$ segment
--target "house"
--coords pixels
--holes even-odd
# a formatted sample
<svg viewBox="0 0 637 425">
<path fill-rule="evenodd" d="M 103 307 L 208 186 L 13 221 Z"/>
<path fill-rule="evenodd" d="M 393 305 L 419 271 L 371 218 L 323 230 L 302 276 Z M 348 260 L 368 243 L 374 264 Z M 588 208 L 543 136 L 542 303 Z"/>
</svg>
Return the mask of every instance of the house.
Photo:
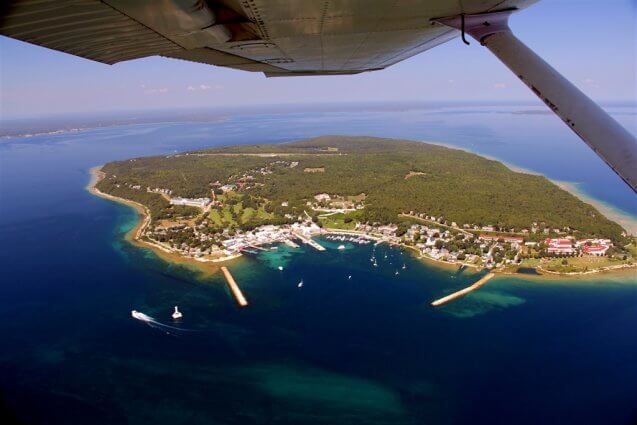
<svg viewBox="0 0 637 425">
<path fill-rule="evenodd" d="M 236 185 L 234 184 L 227 184 L 220 187 L 220 188 L 224 193 L 226 192 L 233 191 L 236 189 Z"/>
<path fill-rule="evenodd" d="M 498 235 L 493 235 L 481 234 L 480 233 L 479 238 L 486 241 L 497 241 L 502 240 L 505 242 L 518 244 L 522 244 L 524 240 L 523 237 L 508 236 Z"/>
<path fill-rule="evenodd" d="M 331 198 L 329 194 L 325 193 L 321 193 L 316 195 L 313 197 L 317 200 L 315 201 L 321 202 L 326 201 L 326 202 L 331 200 Z"/>
</svg>

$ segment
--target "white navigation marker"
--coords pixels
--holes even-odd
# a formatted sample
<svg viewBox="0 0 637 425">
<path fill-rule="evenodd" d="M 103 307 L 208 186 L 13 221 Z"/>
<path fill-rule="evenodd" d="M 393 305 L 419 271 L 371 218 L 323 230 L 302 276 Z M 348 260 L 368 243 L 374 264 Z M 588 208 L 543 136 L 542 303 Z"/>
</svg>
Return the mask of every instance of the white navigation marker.
<svg viewBox="0 0 637 425">
<path fill-rule="evenodd" d="M 176 320 L 182 318 L 182 313 L 179 311 L 177 306 L 175 306 L 174 309 L 174 311 L 172 315 L 172 318 Z"/>
</svg>

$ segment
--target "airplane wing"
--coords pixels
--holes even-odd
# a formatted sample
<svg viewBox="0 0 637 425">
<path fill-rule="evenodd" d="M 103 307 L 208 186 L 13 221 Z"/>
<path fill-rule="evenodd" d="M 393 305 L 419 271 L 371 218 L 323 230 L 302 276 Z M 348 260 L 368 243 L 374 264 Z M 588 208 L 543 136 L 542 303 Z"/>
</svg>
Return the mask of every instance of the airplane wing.
<svg viewBox="0 0 637 425">
<path fill-rule="evenodd" d="M 528 0 L 466 0 L 462 2 L 445 0 L 325 0 L 49 0 L 23 0 L 7 2 L 0 20 L 0 34 L 27 42 L 107 64 L 156 55 L 249 71 L 264 72 L 267 76 L 351 74 L 384 68 L 457 37 L 457 30 L 432 22 L 433 18 L 468 13 L 479 13 L 498 8 L 523 7 L 533 2 Z"/>
<path fill-rule="evenodd" d="M 151 56 L 161 56 L 248 71 L 263 72 L 267 76 L 324 75 L 354 74 L 367 71 L 380 70 L 462 35 L 464 43 L 466 33 L 489 49 L 637 193 L 637 140 L 584 94 L 513 35 L 508 26 L 509 14 L 533 4 L 536 0 L 203 0 L 6 0 L 0 7 L 0 34 L 31 43 L 108 64 Z"/>
</svg>

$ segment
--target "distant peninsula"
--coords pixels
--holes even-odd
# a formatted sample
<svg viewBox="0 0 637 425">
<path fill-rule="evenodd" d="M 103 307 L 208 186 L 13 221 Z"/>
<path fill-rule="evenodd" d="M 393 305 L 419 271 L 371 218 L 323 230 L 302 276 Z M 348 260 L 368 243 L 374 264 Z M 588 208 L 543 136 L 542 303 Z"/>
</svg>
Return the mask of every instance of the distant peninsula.
<svg viewBox="0 0 637 425">
<path fill-rule="evenodd" d="M 465 151 L 421 142 L 367 137 L 323 136 L 291 143 L 236 146 L 112 162 L 96 169 L 91 189 L 95 194 L 134 205 L 146 217 L 133 236 L 136 240 L 158 251 L 201 263 L 226 261 L 269 244 L 285 243 L 293 247 L 305 243 L 321 248 L 311 237 L 322 234 L 338 234 L 356 239 L 401 245 L 430 260 L 506 272 L 529 270 L 554 274 L 580 275 L 634 266 L 635 242 L 618 224 L 603 216 L 600 212 L 542 176 L 513 171 L 501 163 Z"/>
</svg>

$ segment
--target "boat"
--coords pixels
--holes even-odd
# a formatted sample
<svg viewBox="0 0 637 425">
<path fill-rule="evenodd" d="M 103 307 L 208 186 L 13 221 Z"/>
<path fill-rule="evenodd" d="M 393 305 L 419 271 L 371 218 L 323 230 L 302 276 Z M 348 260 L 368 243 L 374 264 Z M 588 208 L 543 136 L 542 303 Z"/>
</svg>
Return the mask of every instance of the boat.
<svg viewBox="0 0 637 425">
<path fill-rule="evenodd" d="M 404 264 L 403 263 L 402 269 L 405 270 L 406 269 L 406 265 Z"/>
<path fill-rule="evenodd" d="M 348 280 L 351 280 L 352 279 L 352 275 L 349 275 L 348 278 Z"/>
<path fill-rule="evenodd" d="M 376 267 L 378 266 L 377 262 L 375 261 L 374 260 L 373 266 Z"/>
<path fill-rule="evenodd" d="M 297 285 L 298 289 L 299 288 L 303 287 L 303 280 L 301 280 Z"/>
<path fill-rule="evenodd" d="M 136 319 L 140 320 L 144 320 L 141 313 L 135 310 L 132 310 L 131 312 L 131 316 Z"/>
<path fill-rule="evenodd" d="M 345 248 L 345 246 L 341 244 L 342 245 L 339 245 L 337 249 L 340 250 L 344 250 Z"/>
<path fill-rule="evenodd" d="M 182 318 L 183 314 L 179 311 L 177 306 L 175 306 L 174 309 L 174 311 L 172 315 L 172 318 L 176 320 Z"/>
<path fill-rule="evenodd" d="M 397 269 L 395 272 L 395 275 L 399 275 L 399 273 Z"/>
<path fill-rule="evenodd" d="M 283 267 L 282 266 L 278 266 L 278 270 L 281 271 L 283 270 Z"/>
</svg>

